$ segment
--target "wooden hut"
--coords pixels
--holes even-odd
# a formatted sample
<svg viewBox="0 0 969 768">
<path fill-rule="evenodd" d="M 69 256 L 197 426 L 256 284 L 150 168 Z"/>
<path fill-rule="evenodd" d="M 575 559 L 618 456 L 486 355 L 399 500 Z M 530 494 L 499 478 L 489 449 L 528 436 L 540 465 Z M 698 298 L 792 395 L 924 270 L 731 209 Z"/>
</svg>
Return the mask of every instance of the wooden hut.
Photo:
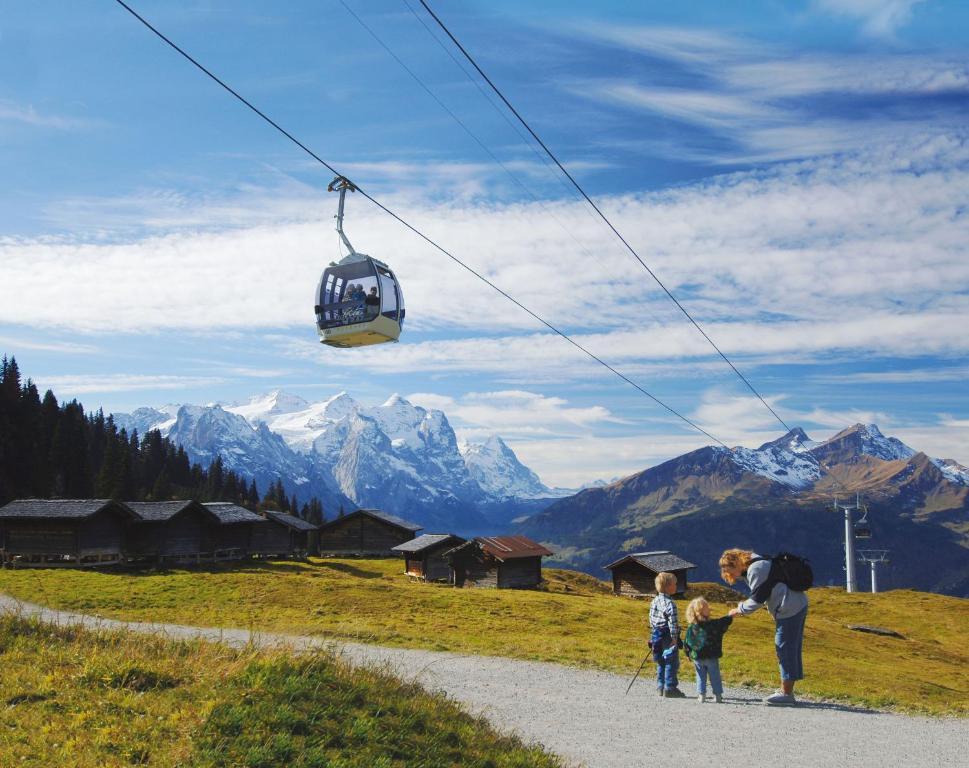
<svg viewBox="0 0 969 768">
<path fill-rule="evenodd" d="M 216 516 L 202 504 L 192 500 L 154 502 L 131 502 L 127 504 L 136 514 L 138 519 L 131 527 L 126 553 L 130 560 L 152 560 L 162 563 L 166 560 L 197 561 L 211 557 L 209 550 L 211 540 L 210 529 L 219 523 Z"/>
<path fill-rule="evenodd" d="M 551 556 L 552 552 L 526 537 L 517 536 L 478 537 L 449 551 L 446 555 L 450 568 L 450 580 L 456 587 L 472 586 L 496 588 L 533 588 L 542 581 L 542 556 Z"/>
<path fill-rule="evenodd" d="M 294 515 L 267 510 L 265 514 L 266 525 L 254 527 L 251 549 L 252 554 L 263 557 L 305 557 L 315 546 L 319 527 Z"/>
<path fill-rule="evenodd" d="M 126 504 L 110 500 L 48 500 L 29 499 L 10 502 L 0 509 L 0 559 L 5 564 L 16 566 L 95 566 L 123 562 L 127 528 L 138 517 Z"/>
<path fill-rule="evenodd" d="M 324 555 L 347 555 L 385 557 L 397 555 L 393 547 L 415 538 L 416 532 L 423 527 L 380 511 L 371 509 L 359 509 L 353 512 L 326 523 L 320 529 L 320 552 Z"/>
<path fill-rule="evenodd" d="M 426 581 L 448 581 L 450 577 L 450 566 L 444 555 L 467 541 L 453 534 L 425 534 L 396 546 L 393 550 L 403 554 L 405 561 L 404 574 Z"/>
<path fill-rule="evenodd" d="M 259 526 L 269 525 L 265 518 L 241 506 L 227 502 L 208 502 L 203 505 L 216 518 L 216 524 L 208 528 L 209 539 L 206 546 L 213 560 L 223 560 L 240 559 L 252 553 L 253 542 L 262 535 Z"/>
<path fill-rule="evenodd" d="M 627 555 L 604 567 L 612 572 L 614 594 L 632 597 L 653 597 L 656 593 L 654 581 L 657 574 L 663 571 L 673 573 L 677 579 L 677 595 L 682 595 L 687 589 L 687 571 L 698 567 L 668 551 L 653 551 Z"/>
</svg>

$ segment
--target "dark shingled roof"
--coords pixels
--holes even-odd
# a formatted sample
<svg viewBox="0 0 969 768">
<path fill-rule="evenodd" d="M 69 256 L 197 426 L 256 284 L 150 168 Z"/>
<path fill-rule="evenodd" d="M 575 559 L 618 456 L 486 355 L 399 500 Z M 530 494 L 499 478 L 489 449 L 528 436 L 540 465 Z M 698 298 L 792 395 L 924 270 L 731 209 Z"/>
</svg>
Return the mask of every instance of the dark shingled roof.
<svg viewBox="0 0 969 768">
<path fill-rule="evenodd" d="M 347 514 L 342 518 L 337 518 L 331 521 L 325 522 L 322 528 L 331 527 L 355 515 L 364 514 L 378 520 L 412 532 L 423 529 L 422 526 L 376 509 L 363 509 L 361 508 Z"/>
<path fill-rule="evenodd" d="M 695 564 L 685 560 L 668 551 L 653 551 L 627 555 L 604 567 L 608 569 L 613 569 L 621 564 L 631 560 L 657 573 L 665 571 L 670 572 L 677 570 L 686 570 L 696 568 Z"/>
<path fill-rule="evenodd" d="M 22 499 L 13 501 L 0 508 L 0 519 L 82 519 L 87 518 L 106 508 L 113 508 L 120 511 L 130 517 L 135 517 L 134 513 L 128 506 L 123 503 L 107 499 L 82 499 L 78 500 L 54 499 Z"/>
<path fill-rule="evenodd" d="M 230 524 L 248 522 L 257 522 L 261 523 L 266 521 L 261 516 L 245 508 L 229 502 L 209 502 L 202 505 L 216 516 L 221 524 Z"/>
<path fill-rule="evenodd" d="M 313 531 L 318 530 L 318 526 L 294 515 L 271 511 L 267 511 L 265 515 L 269 518 L 296 530 L 303 531 Z"/>
<path fill-rule="evenodd" d="M 392 548 L 393 551 L 398 551 L 408 553 L 417 553 L 444 543 L 451 542 L 456 546 L 464 543 L 465 539 L 453 534 L 424 534 L 412 540 L 403 543 Z"/>
<path fill-rule="evenodd" d="M 180 512 L 191 506 L 202 506 L 193 500 L 175 500 L 173 501 L 147 502 L 129 502 L 128 506 L 135 512 L 142 521 L 151 522 L 163 522 L 169 520 Z"/>
</svg>

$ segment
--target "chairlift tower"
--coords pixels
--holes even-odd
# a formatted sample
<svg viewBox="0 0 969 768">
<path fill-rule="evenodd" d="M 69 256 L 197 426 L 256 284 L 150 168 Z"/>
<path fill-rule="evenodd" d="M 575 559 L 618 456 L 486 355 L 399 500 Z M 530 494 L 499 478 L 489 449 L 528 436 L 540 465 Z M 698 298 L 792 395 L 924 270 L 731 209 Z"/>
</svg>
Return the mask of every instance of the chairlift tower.
<svg viewBox="0 0 969 768">
<path fill-rule="evenodd" d="M 858 550 L 858 558 L 860 562 L 866 562 L 870 564 L 871 572 L 871 591 L 873 594 L 878 592 L 877 572 L 877 567 L 879 563 L 886 563 L 890 562 L 888 558 L 889 550 Z"/>
<path fill-rule="evenodd" d="M 856 499 L 853 504 L 841 503 L 835 498 L 834 508 L 843 510 L 845 518 L 845 554 L 846 592 L 851 593 L 857 591 L 856 568 L 855 538 L 870 538 L 871 534 L 867 522 L 867 509 L 860 501 L 860 495 L 856 495 Z M 861 517 L 857 524 L 853 519 L 853 511 L 861 511 Z"/>
</svg>

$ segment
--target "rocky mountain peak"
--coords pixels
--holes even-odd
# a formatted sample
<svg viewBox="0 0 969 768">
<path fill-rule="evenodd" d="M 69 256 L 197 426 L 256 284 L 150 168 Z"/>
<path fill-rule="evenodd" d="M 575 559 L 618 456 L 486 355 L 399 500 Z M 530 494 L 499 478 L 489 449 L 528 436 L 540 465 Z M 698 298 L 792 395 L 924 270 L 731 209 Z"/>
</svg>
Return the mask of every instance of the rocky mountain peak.
<svg viewBox="0 0 969 768">
<path fill-rule="evenodd" d="M 772 448 L 780 448 L 792 451 L 798 453 L 807 450 L 817 444 L 811 440 L 805 431 L 800 427 L 795 427 L 783 436 L 760 446 L 759 451 L 763 451 Z"/>
</svg>

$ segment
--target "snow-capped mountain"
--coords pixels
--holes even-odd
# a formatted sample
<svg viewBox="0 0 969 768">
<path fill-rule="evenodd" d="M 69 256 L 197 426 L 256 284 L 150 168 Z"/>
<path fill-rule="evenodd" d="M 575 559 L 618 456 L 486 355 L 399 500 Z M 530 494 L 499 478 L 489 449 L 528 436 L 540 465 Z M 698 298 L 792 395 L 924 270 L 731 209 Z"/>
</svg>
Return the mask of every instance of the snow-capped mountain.
<svg viewBox="0 0 969 768">
<path fill-rule="evenodd" d="M 843 577 L 843 515 L 831 506 L 836 497 L 849 498 L 859 493 L 870 510 L 869 519 L 874 534 L 870 546 L 892 550 L 891 586 L 907 586 L 969 596 L 966 550 L 969 546 L 969 470 L 951 459 L 932 459 L 870 425 L 856 424 L 821 442 L 814 442 L 799 428 L 756 449 L 705 446 L 600 488 L 591 488 L 547 506 L 519 524 L 520 531 L 561 553 L 560 561 L 595 574 L 619 553 L 644 549 L 671 549 L 699 565 L 692 577 L 700 580 L 715 579 L 719 554 L 729 546 L 748 546 L 760 552 L 793 551 L 811 557 L 818 583 L 838 584 Z"/>
<path fill-rule="evenodd" d="M 350 504 L 375 507 L 444 530 L 479 531 L 489 527 L 488 519 L 503 520 L 506 513 L 520 513 L 516 500 L 533 503 L 562 494 L 550 492 L 497 436 L 480 446 L 468 445 L 460 449 L 454 432 L 443 412 L 416 406 L 396 394 L 377 407 L 363 407 L 344 392 L 317 403 L 277 390 L 239 405 L 168 406 L 158 409 L 141 408 L 130 414 L 115 414 L 116 424 L 142 432 L 155 427 L 183 446 L 193 459 L 206 464 L 219 454 L 227 466 L 247 477 L 256 477 L 261 486 L 280 477 L 290 490 L 302 496 L 304 489 L 324 487 Z"/>
<path fill-rule="evenodd" d="M 488 438 L 483 444 L 463 443 L 460 447 L 461 454 L 472 477 L 485 492 L 496 498 L 516 498 L 523 499 L 548 498 L 556 494 L 543 484 L 535 473 L 519 461 L 515 454 L 499 436 L 495 435 Z"/>
<path fill-rule="evenodd" d="M 810 488 L 820 479 L 826 468 L 834 465 L 857 464 L 867 457 L 886 462 L 905 461 L 915 456 L 917 452 L 896 438 L 884 436 L 876 425 L 855 424 L 823 442 L 812 441 L 802 429 L 796 428 L 777 440 L 765 444 L 755 450 L 738 447 L 729 451 L 718 447 L 739 466 L 746 470 L 794 489 Z M 969 486 L 969 470 L 951 459 L 936 459 L 930 460 L 951 483 Z"/>
</svg>

